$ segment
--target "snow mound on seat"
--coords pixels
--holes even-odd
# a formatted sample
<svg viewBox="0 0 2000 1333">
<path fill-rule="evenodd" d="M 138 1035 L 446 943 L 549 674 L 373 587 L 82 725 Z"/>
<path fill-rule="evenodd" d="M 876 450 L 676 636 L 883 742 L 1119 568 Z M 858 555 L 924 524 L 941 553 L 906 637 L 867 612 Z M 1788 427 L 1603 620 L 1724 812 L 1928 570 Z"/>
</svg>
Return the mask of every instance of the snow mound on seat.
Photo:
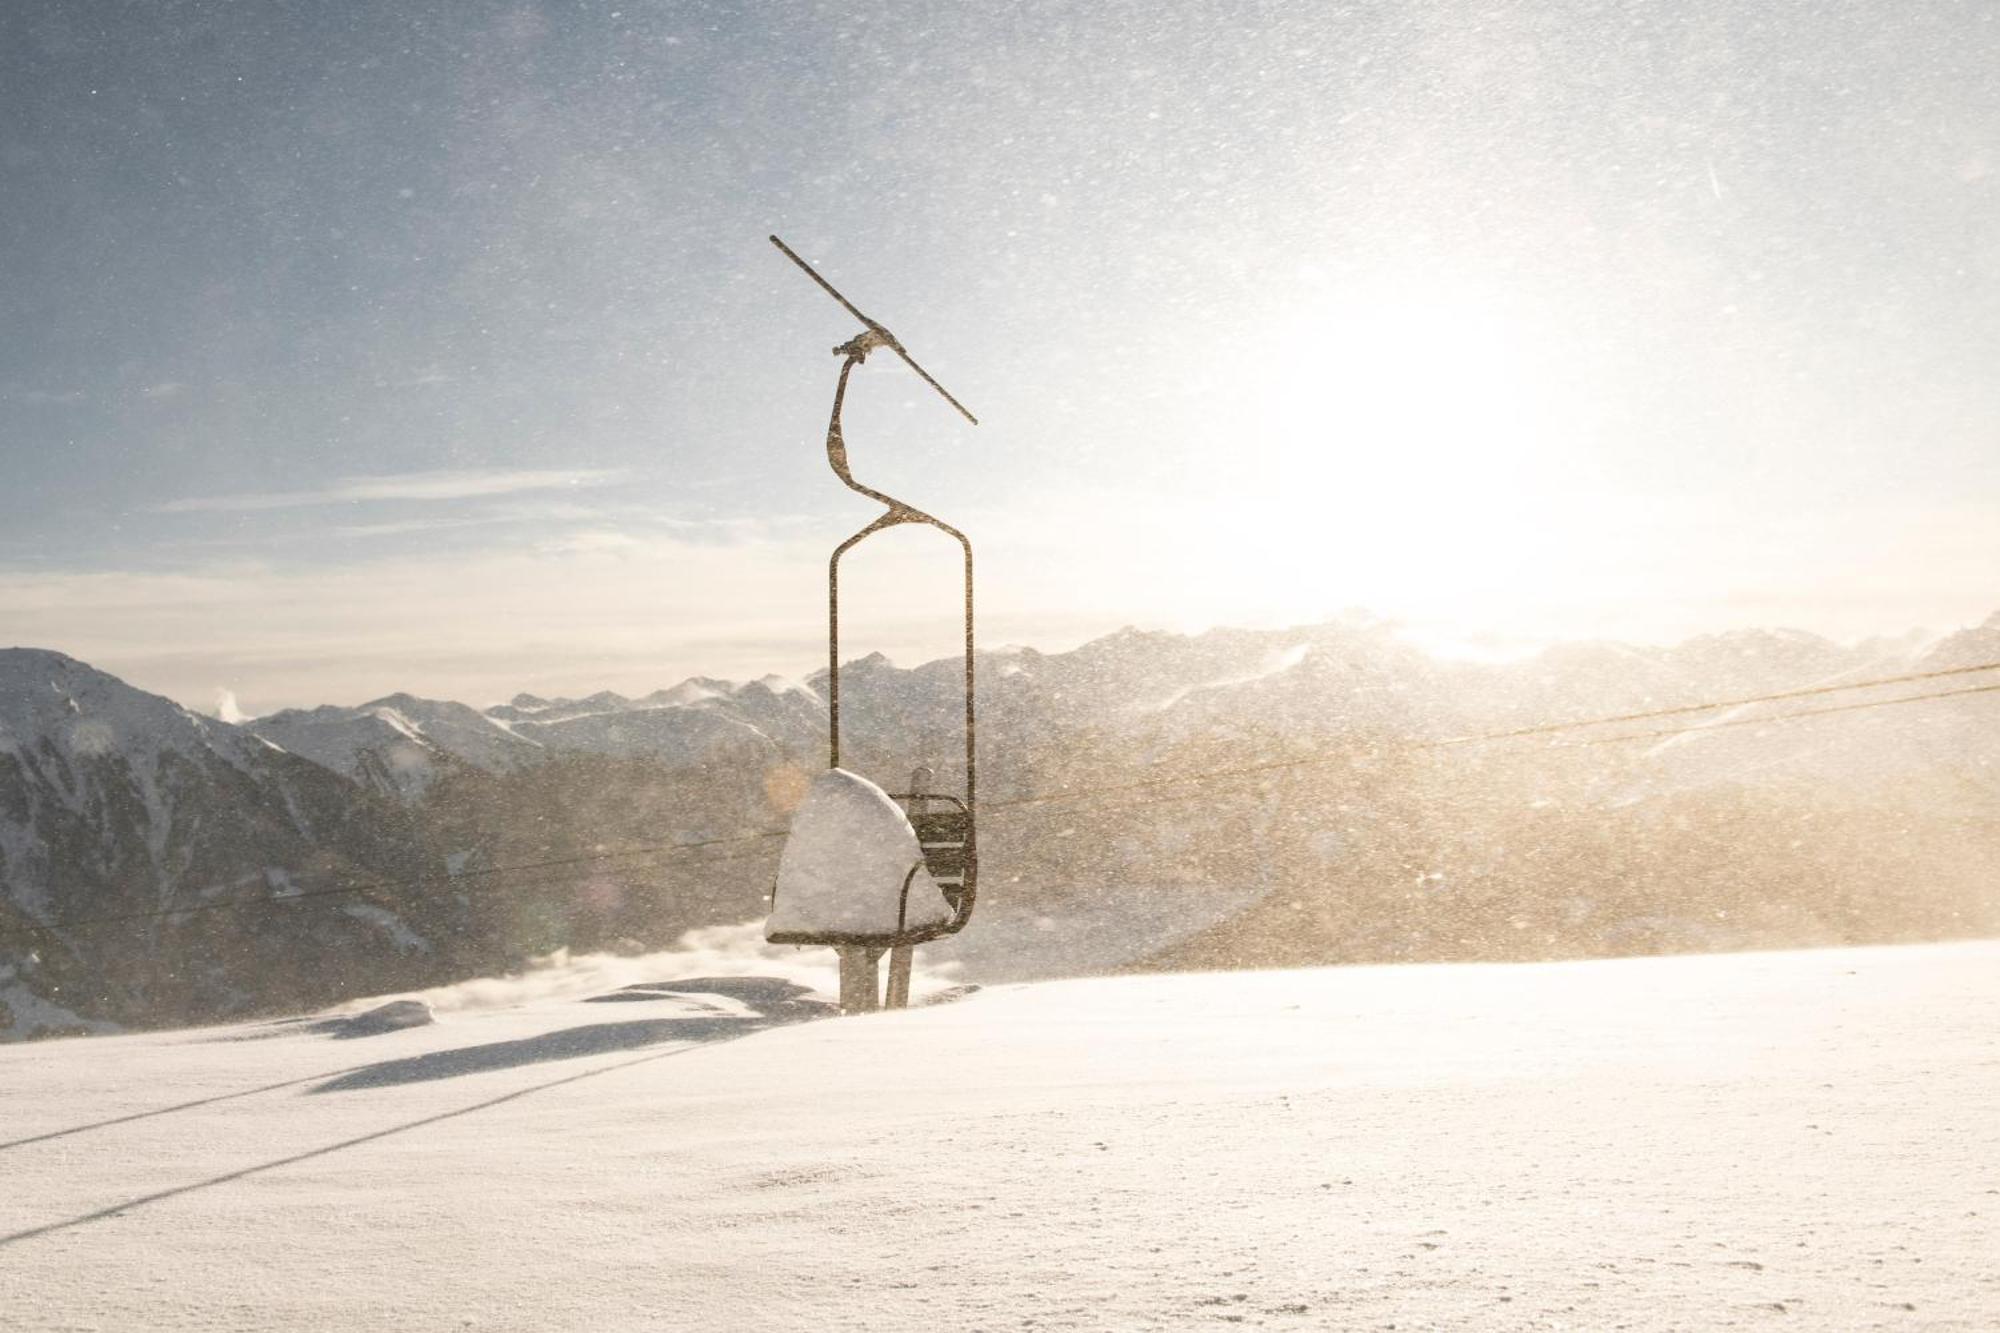
<svg viewBox="0 0 2000 1333">
<path fill-rule="evenodd" d="M 772 913 L 766 924 L 766 937 L 775 940 L 803 935 L 863 939 L 941 925 L 953 915 L 927 868 L 914 829 L 902 809 L 876 784 L 843 769 L 831 769 L 817 776 L 796 814 L 779 865 Z"/>
</svg>

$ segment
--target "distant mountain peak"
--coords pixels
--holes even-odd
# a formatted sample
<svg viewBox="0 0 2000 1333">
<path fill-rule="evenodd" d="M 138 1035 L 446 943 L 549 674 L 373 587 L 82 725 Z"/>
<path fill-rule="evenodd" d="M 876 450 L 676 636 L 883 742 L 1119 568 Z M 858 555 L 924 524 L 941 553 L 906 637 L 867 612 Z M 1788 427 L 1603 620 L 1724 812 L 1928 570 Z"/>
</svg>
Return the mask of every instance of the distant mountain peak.
<svg viewBox="0 0 2000 1333">
<path fill-rule="evenodd" d="M 21 663 L 44 663 L 72 667 L 85 665 L 57 650 L 26 646 L 0 647 L 0 664 Z"/>
<path fill-rule="evenodd" d="M 729 696 L 737 688 L 732 682 L 717 678 L 697 676 L 689 678 L 671 687 L 656 691 L 644 697 L 640 702 L 657 706 L 684 706 Z"/>
<path fill-rule="evenodd" d="M 387 707 L 399 709 L 417 709 L 440 701 L 425 700 L 406 692 L 401 691 L 364 703 L 361 707 L 365 709 L 380 707 Z"/>
<path fill-rule="evenodd" d="M 210 749 L 218 738 L 239 736 L 235 728 L 219 722 L 213 735 L 192 712 L 173 700 L 134 687 L 114 676 L 61 653 L 46 649 L 0 648 L 0 724 L 20 738 L 41 734 L 68 735 L 71 723 L 83 721 L 90 723 L 90 751 L 101 754 L 107 747 L 150 746 L 178 736 L 178 745 Z"/>
<path fill-rule="evenodd" d="M 818 700 L 818 693 L 812 687 L 798 680 L 775 673 L 769 673 L 737 689 L 736 693 L 740 694 L 751 689 L 761 689 L 774 695 L 799 694 Z"/>
<path fill-rule="evenodd" d="M 19 687 L 25 684 L 55 683 L 77 675 L 111 681 L 116 679 L 62 653 L 52 650 L 27 647 L 0 648 L 0 690 Z"/>
</svg>

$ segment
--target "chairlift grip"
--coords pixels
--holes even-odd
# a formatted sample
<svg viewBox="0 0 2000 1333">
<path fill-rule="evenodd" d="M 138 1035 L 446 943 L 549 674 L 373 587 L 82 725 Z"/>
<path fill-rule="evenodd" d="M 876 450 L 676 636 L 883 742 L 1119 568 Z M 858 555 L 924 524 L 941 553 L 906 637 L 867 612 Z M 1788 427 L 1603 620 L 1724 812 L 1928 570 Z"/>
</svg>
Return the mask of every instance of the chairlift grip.
<svg viewBox="0 0 2000 1333">
<path fill-rule="evenodd" d="M 770 234 L 768 240 L 801 269 L 819 286 L 865 326 L 868 331 L 879 336 L 883 345 L 893 351 L 931 387 L 972 424 L 978 425 L 978 419 L 909 354 L 898 339 L 884 326 L 861 311 L 808 263 L 775 234 Z M 859 356 L 866 356 L 865 347 Z"/>
</svg>

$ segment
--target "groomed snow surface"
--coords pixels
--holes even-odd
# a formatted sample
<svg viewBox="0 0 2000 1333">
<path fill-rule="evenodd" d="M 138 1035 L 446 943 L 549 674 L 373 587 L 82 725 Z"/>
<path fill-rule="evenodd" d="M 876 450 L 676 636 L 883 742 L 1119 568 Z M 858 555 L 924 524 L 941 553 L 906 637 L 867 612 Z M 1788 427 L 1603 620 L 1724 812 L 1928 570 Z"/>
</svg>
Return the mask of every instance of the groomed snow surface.
<svg viewBox="0 0 2000 1333">
<path fill-rule="evenodd" d="M 432 1025 L 367 1034 L 324 1020 L 0 1048 L 0 1325 L 29 1329 L 617 1329 L 1676 1328 L 1993 1329 L 2000 1319 L 2000 943 L 1521 966 L 1441 966 L 1113 978 L 991 988 L 946 1006 L 831 1020 L 787 983 L 692 995 L 642 987 L 614 1003 L 561 998 L 442 1013 Z"/>
</svg>

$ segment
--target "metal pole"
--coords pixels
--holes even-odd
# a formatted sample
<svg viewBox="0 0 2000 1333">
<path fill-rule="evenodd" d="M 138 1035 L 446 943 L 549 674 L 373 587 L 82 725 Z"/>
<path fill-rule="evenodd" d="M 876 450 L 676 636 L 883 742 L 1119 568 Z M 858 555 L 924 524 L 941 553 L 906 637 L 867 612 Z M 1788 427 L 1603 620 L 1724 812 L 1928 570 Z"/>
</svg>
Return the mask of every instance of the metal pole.
<svg viewBox="0 0 2000 1333">
<path fill-rule="evenodd" d="M 892 1010 L 908 1007 L 913 967 L 914 945 L 898 945 L 891 950 L 884 1007 Z M 908 789 L 912 794 L 907 812 L 913 816 L 927 813 L 929 803 L 924 794 L 935 780 L 934 770 L 928 765 L 919 765 L 911 772 Z"/>
<path fill-rule="evenodd" d="M 891 949 L 884 1008 L 894 1010 L 908 1007 L 913 965 L 913 945 L 900 945 Z"/>
<path fill-rule="evenodd" d="M 844 1014 L 875 1012 L 882 1006 L 878 967 L 882 949 L 860 946 L 839 946 L 836 950 L 839 962 L 840 1007 Z"/>
</svg>

